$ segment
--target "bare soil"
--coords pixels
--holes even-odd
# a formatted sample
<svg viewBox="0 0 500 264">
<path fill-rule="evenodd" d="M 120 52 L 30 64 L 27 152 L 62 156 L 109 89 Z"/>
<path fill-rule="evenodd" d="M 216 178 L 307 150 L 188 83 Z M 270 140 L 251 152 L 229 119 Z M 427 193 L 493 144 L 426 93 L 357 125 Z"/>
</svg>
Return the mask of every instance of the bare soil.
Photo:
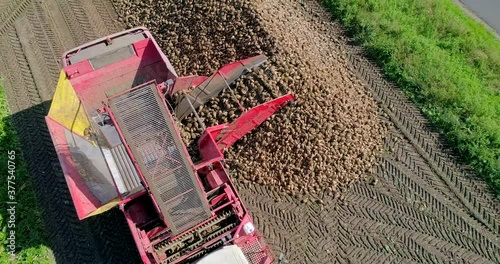
<svg viewBox="0 0 500 264">
<path fill-rule="evenodd" d="M 387 263 L 445 262 L 456 263 L 500 263 L 498 201 L 488 192 L 486 186 L 459 164 L 439 137 L 399 89 L 386 81 L 374 65 L 365 58 L 362 49 L 350 45 L 340 26 L 330 18 L 315 0 L 275 1 L 270 0 L 242 1 L 114 1 L 117 13 L 109 1 L 58 1 L 0 0 L 0 22 L 0 74 L 4 79 L 8 99 L 35 185 L 56 259 L 60 263 L 136 263 L 137 258 L 131 238 L 118 211 L 81 222 L 77 220 L 43 119 L 58 76 L 58 59 L 65 50 L 104 35 L 137 25 L 145 25 L 150 28 L 180 74 L 210 74 L 223 64 L 263 52 L 271 58 L 266 67 L 245 77 L 234 87 L 247 107 L 291 91 L 299 98 L 297 106 L 286 108 L 237 145 L 228 153 L 232 174 L 236 176 L 239 189 L 259 228 L 277 255 L 283 254 L 288 263 Z M 236 113 L 227 112 L 226 94 L 210 103 L 207 107 L 218 107 L 217 115 L 202 111 L 207 124 L 231 119 Z M 193 140 L 199 133 L 195 124 L 185 132 L 186 140 Z"/>
</svg>

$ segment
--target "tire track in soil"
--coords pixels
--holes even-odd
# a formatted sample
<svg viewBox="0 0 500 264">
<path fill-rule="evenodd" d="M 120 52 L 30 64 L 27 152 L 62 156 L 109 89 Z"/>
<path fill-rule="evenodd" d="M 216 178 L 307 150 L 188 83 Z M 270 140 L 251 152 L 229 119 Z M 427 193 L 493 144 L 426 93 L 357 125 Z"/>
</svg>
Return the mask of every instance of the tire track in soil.
<svg viewBox="0 0 500 264">
<path fill-rule="evenodd" d="M 266 240 L 270 245 L 277 257 L 283 253 L 288 263 L 331 263 L 332 256 L 335 258 L 338 223 L 335 211 L 329 212 L 323 209 L 333 205 L 331 204 L 322 206 L 317 204 L 306 205 L 289 196 L 273 190 L 267 187 L 252 184 L 244 186 L 238 185 L 239 192 L 243 200 L 247 202 L 248 207 L 258 227 L 263 233 Z"/>
<path fill-rule="evenodd" d="M 392 131 L 392 133 L 388 140 L 387 146 L 395 153 L 395 161 L 401 162 L 408 168 L 415 173 L 418 177 L 422 179 L 423 184 L 427 184 L 434 187 L 441 196 L 447 198 L 445 199 L 450 201 L 449 206 L 457 210 L 461 210 L 460 207 L 460 200 L 454 195 L 448 191 L 446 185 L 440 180 L 435 178 L 432 171 L 428 167 L 423 159 L 417 154 L 415 149 L 409 144 L 408 144 L 404 138 L 399 138 L 400 133 L 398 132 Z"/>
<path fill-rule="evenodd" d="M 87 42 L 95 39 L 96 37 L 90 26 L 88 19 L 84 13 L 83 9 L 79 3 L 73 0 L 69 1 L 63 0 L 57 0 L 57 6 L 60 10 L 66 25 L 68 25 L 68 28 L 73 40 L 77 46 L 81 45 Z"/>
<path fill-rule="evenodd" d="M 381 105 L 384 111 L 399 130 L 393 130 L 385 146 L 388 153 L 379 159 L 382 165 L 372 171 L 380 182 L 374 185 L 363 183 L 356 184 L 340 198 L 322 196 L 323 204 L 303 204 L 293 198 L 263 186 L 251 185 L 244 187 L 239 186 L 241 196 L 248 205 L 258 227 L 264 234 L 275 253 L 284 253 L 289 263 L 367 262 L 413 263 L 417 261 L 442 262 L 451 260 L 499 262 L 498 239 L 499 230 L 497 213 L 500 207 L 486 190 L 482 182 L 469 179 L 437 136 L 428 130 L 426 121 L 398 89 L 384 80 L 374 65 L 365 59 L 362 50 L 340 43 L 347 47 L 347 59 Z M 33 32 L 37 43 L 31 43 L 31 54 L 24 52 L 17 32 L 10 27 L 29 6 L 30 1 L 19 1 L 9 5 L 11 11 L 0 14 L 4 22 L 0 27 L 0 47 L 4 55 L 0 64 L 2 71 L 8 73 L 5 77 L 6 92 L 13 114 L 13 119 L 24 147 L 24 153 L 37 187 L 37 193 L 44 215 L 55 217 L 45 221 L 54 252 L 61 259 L 85 262 L 122 263 L 128 258 L 114 259 L 113 254 L 123 256 L 123 250 L 136 248 L 131 244 L 124 245 L 120 252 L 106 246 L 120 243 L 123 229 L 117 228 L 113 221 L 116 212 L 109 212 L 110 218 L 96 219 L 81 222 L 76 219 L 63 176 L 43 119 L 47 109 L 43 104 L 44 92 L 55 87 L 39 87 L 45 82 L 37 81 L 42 62 L 60 51 L 96 38 L 95 25 L 105 25 L 108 33 L 120 26 L 112 22 L 116 15 L 108 2 L 94 1 L 95 9 L 73 1 L 68 5 L 63 1 L 51 1 L 33 3 L 34 13 L 28 12 L 28 20 L 40 22 L 44 29 L 31 25 L 24 29 Z M 103 237 L 114 234 L 104 241 L 91 238 L 89 227 Z M 96 10 L 98 14 L 86 15 L 86 10 Z M 96 253 L 95 245 L 104 247 L 101 253 Z M 96 24 L 91 24 L 92 19 L 99 20 Z M 367 223 L 374 228 L 363 228 Z M 390 235 L 382 238 L 379 233 Z M 45 48 L 48 42 L 52 50 Z M 343 32 L 337 28 L 339 37 Z M 96 256 L 102 253 L 106 257 Z"/>
<path fill-rule="evenodd" d="M 107 29 L 108 34 L 112 34 L 118 32 L 124 29 L 124 25 L 122 24 L 118 21 L 118 17 L 112 5 L 109 1 L 96 0 L 92 0 L 93 5 L 95 6 L 98 13 L 100 17 L 103 21 L 103 23 Z"/>
<path fill-rule="evenodd" d="M 54 43 L 54 49 L 58 57 L 60 57 L 64 51 L 76 47 L 76 45 L 70 32 L 69 25 L 65 21 L 65 19 L 60 9 L 56 0 L 45 0 L 42 2 L 33 2 L 37 15 L 42 19 L 46 19 L 48 26 L 45 23 L 44 28 L 47 30 L 51 30 L 57 35 L 56 39 L 61 43 L 62 51 L 58 49 L 58 45 Z"/>
<path fill-rule="evenodd" d="M 445 199 L 436 195 L 436 192 L 432 192 L 432 187 L 418 184 L 418 177 L 411 171 L 399 165 L 393 163 L 393 161 L 385 160 L 384 167 L 392 172 L 389 177 L 392 181 L 397 182 L 396 185 L 403 190 L 407 190 L 408 193 L 419 194 L 417 197 L 422 201 L 414 201 L 415 197 L 409 197 L 412 203 L 422 206 L 424 210 L 439 217 L 438 220 L 445 221 L 457 230 L 463 233 L 482 241 L 491 249 L 498 248 L 494 242 L 498 237 L 484 230 L 481 230 L 480 225 L 476 228 L 470 228 L 476 224 L 463 215 L 457 213 L 445 203 Z"/>
<path fill-rule="evenodd" d="M 391 119 L 394 124 L 411 143 L 416 151 L 427 164 L 430 170 L 444 182 L 448 188 L 460 201 L 470 214 L 472 214 L 476 220 L 488 227 L 495 234 L 499 234 L 500 230 L 498 223 L 498 216 L 495 216 L 500 208 L 493 195 L 488 194 L 483 182 L 479 182 L 459 172 L 460 170 L 455 162 L 450 159 L 446 154 L 442 152 L 443 146 L 435 136 L 426 128 L 427 121 L 421 116 L 416 107 L 410 104 L 401 91 L 383 79 L 377 70 L 375 64 L 365 59 L 360 59 L 364 54 L 362 48 L 351 47 L 348 58 L 361 79 L 367 83 L 373 92 L 374 98 L 381 102 L 385 112 Z M 390 109 L 397 109 L 396 111 Z"/>
<path fill-rule="evenodd" d="M 483 256 L 488 257 L 492 261 L 498 261 L 499 257 L 498 250 L 498 226 L 492 210 L 496 207 L 492 196 L 488 196 L 487 189 L 473 181 L 464 179 L 465 175 L 459 175 L 456 163 L 452 161 L 446 153 L 442 151 L 443 145 L 425 127 L 425 120 L 403 95 L 401 91 L 384 81 L 379 74 L 374 74 L 376 68 L 360 55 L 359 48 L 351 48 L 348 58 L 357 72 L 373 91 L 374 97 L 382 103 L 384 111 L 398 128 L 400 132 L 409 141 L 408 146 L 401 149 L 399 153 L 391 153 L 392 159 L 397 160 L 412 161 L 407 158 L 417 156 L 411 152 L 413 147 L 424 162 L 412 162 L 415 166 L 407 168 L 403 171 L 394 170 L 391 163 L 384 164 L 378 174 L 387 178 L 397 187 L 403 189 L 414 186 L 416 181 L 421 181 L 421 177 L 414 174 L 424 171 L 428 177 L 442 179 L 444 183 L 438 189 L 431 185 L 421 188 L 416 188 L 410 191 L 415 193 L 431 207 L 436 218 L 442 221 L 451 221 L 459 232 L 467 232 L 470 238 L 475 238 L 476 253 L 482 252 Z M 446 186 L 462 204 L 462 210 L 453 210 L 452 206 L 444 200 L 437 199 L 429 194 L 442 192 L 442 186 Z M 468 195 L 472 192 L 466 190 L 480 190 L 477 199 Z M 456 186 L 461 186 L 459 190 L 463 192 L 457 192 Z M 473 214 L 476 218 L 470 216 L 469 213 Z M 360 63 L 364 59 L 364 64 Z"/>
<path fill-rule="evenodd" d="M 70 200 L 66 185 L 53 149 L 47 148 L 47 143 L 50 139 L 44 120 L 46 109 L 43 105 L 35 83 L 31 74 L 31 70 L 22 49 L 20 41 L 15 30 L 11 28 L 8 33 L 1 38 L 0 45 L 4 54 L 2 58 L 9 74 L 6 78 L 8 82 L 5 87 L 20 87 L 20 89 L 10 89 L 10 101 L 16 101 L 10 106 L 18 109 L 12 109 L 15 114 L 12 117 L 23 146 L 23 155 L 27 162 L 34 182 L 36 195 L 39 202 L 45 206 L 40 207 L 44 215 L 50 215 L 52 218 L 45 218 L 45 225 L 51 242 L 51 246 L 57 259 L 68 262 L 82 258 L 87 259 L 95 259 L 90 248 L 84 239 L 86 237 L 83 225 L 76 218 L 76 214 Z M 58 254 L 61 250 L 65 250 L 63 255 Z"/>
<path fill-rule="evenodd" d="M 283 252 L 287 260 L 291 263 L 301 263 L 303 256 L 303 250 L 305 242 L 302 238 L 307 237 L 308 230 L 308 222 L 296 201 L 271 190 L 264 186 L 252 185 L 243 186 L 238 184 L 239 193 L 247 206 L 256 224 L 277 257 Z M 275 228 L 276 224 L 280 224 L 280 229 Z M 255 198 L 251 199 L 246 199 L 251 196 Z M 267 206 L 270 204 L 274 206 Z"/>
<path fill-rule="evenodd" d="M 53 21 L 51 17 L 46 10 L 45 2 L 33 1 L 33 10 L 28 10 L 28 17 L 33 28 L 38 45 L 42 46 L 44 49 L 43 55 L 47 62 L 48 66 L 47 70 L 51 73 L 50 77 L 54 80 L 58 78 L 60 58 L 61 54 L 65 51 L 63 41 L 56 30 L 52 25 Z M 52 87 L 53 85 L 45 87 Z"/>
<path fill-rule="evenodd" d="M 473 245 L 480 243 L 486 247 L 479 247 L 483 255 L 492 257 L 494 259 L 498 259 L 498 246 L 495 242 L 497 237 L 484 231 L 482 232 L 473 227 L 475 222 L 468 221 L 463 215 L 459 214 L 451 208 L 444 202 L 446 199 L 437 195 L 430 186 L 423 186 L 419 185 L 419 178 L 411 171 L 394 165 L 391 161 L 385 160 L 384 167 L 387 171 L 385 173 L 387 179 L 395 183 L 397 187 L 401 189 L 402 192 L 407 193 L 407 203 L 416 205 L 420 210 L 424 211 L 432 217 L 439 221 L 446 223 L 455 230 L 460 233 L 460 237 L 465 237 L 474 240 Z M 437 234 L 444 229 L 432 226 L 432 233 Z M 466 245 L 461 239 L 461 245 L 467 248 L 476 249 Z M 488 253 L 483 251 L 488 249 Z"/>
<path fill-rule="evenodd" d="M 73 11 L 74 9 L 77 18 L 85 30 L 87 28 L 92 30 L 93 34 L 88 37 L 98 38 L 103 37 L 116 32 L 110 32 L 105 22 L 100 15 L 104 12 L 103 11 L 99 11 L 93 2 L 94 1 L 76 1 L 76 5 L 72 5 Z"/>
<path fill-rule="evenodd" d="M 338 250 L 337 246 L 339 234 L 338 230 L 339 220 L 338 215 L 336 210 L 330 211 L 325 210 L 325 205 L 315 204 L 309 205 L 308 220 L 310 221 L 308 226 L 309 234 L 308 240 L 310 249 L 314 254 L 316 259 L 314 263 L 331 263 L 332 258 Z M 327 207 L 334 205 L 330 204 Z M 312 256 L 311 259 L 315 259 Z"/>
<path fill-rule="evenodd" d="M 31 1 L 29 0 L 24 0 L 20 1 L 9 1 L 11 2 L 6 1 L 3 3 L 5 7 L 5 9 L 2 8 L 3 11 L 0 14 L 0 35 L 4 34 L 11 27 L 14 22 L 24 11 L 29 5 Z"/>
<path fill-rule="evenodd" d="M 393 254 L 412 259 L 418 262 L 434 262 L 438 260 L 448 262 L 458 261 L 468 263 L 495 263 L 484 257 L 468 251 L 460 246 L 446 241 L 434 238 L 428 239 L 431 236 L 410 230 L 403 227 L 393 226 L 388 224 L 382 223 L 378 220 L 373 220 L 365 218 L 360 218 L 359 215 L 344 211 L 345 222 L 350 223 L 349 228 L 352 233 L 358 233 L 359 237 L 356 241 L 364 241 L 366 246 L 371 245 L 374 249 L 382 247 L 380 245 L 374 246 L 378 242 L 385 245 L 393 243 L 393 247 L 391 247 Z M 413 250 L 406 250 L 410 248 Z M 421 248 L 418 250 L 414 249 Z"/>
<path fill-rule="evenodd" d="M 418 245 L 421 250 L 415 250 L 414 242 L 413 244 L 405 240 L 401 231 L 383 224 L 379 222 L 371 221 L 362 218 L 358 216 L 352 216 L 343 210 L 339 210 L 343 213 L 340 217 L 342 223 L 340 229 L 345 231 L 349 239 L 345 240 L 344 244 L 347 248 L 352 247 L 359 247 L 376 251 L 380 251 L 399 258 L 415 261 L 428 261 L 434 256 L 424 250 L 422 250 L 422 245 Z M 410 248 L 414 250 L 407 250 Z"/>
<path fill-rule="evenodd" d="M 491 257 L 483 253 L 480 248 L 477 248 L 476 241 L 469 237 L 462 237 L 460 231 L 452 230 L 441 222 L 432 220 L 423 222 L 409 218 L 399 212 L 391 210 L 384 209 L 382 205 L 372 201 L 368 198 L 356 197 L 351 197 L 353 201 L 358 201 L 342 208 L 344 210 L 344 214 L 362 218 L 371 221 L 375 221 L 380 225 L 390 225 L 401 230 L 407 230 L 407 232 L 411 232 L 412 236 L 421 237 L 433 237 L 433 241 L 440 244 L 449 243 L 448 247 L 456 249 L 460 249 L 462 247 L 473 252 L 479 258 Z M 421 244 L 423 247 L 425 244 L 421 239 L 417 245 Z M 432 251 L 434 247 L 425 247 L 431 251 Z M 432 253 L 435 255 L 441 254 L 439 253 Z M 442 260 L 445 255 L 441 255 Z"/>
<path fill-rule="evenodd" d="M 404 221 L 404 218 L 398 218 L 398 214 L 392 215 L 390 211 L 386 214 L 382 214 L 378 211 L 384 211 L 382 207 L 376 205 L 371 212 L 371 208 L 363 208 L 364 204 L 351 204 L 352 195 L 348 194 L 346 201 L 339 209 L 340 213 L 341 230 L 344 230 L 345 235 L 342 240 L 343 249 L 345 250 L 354 247 L 368 249 L 374 251 L 373 253 L 382 251 L 391 255 L 397 255 L 401 260 L 422 261 L 428 261 L 434 259 L 436 252 L 432 252 L 432 248 L 430 248 L 432 254 L 426 251 L 422 245 L 411 240 L 407 240 L 398 233 L 392 232 L 394 229 L 399 227 L 398 221 Z M 389 230 L 378 230 L 385 223 Z M 375 223 L 367 227 L 369 220 L 373 220 Z M 354 201 L 361 201 L 360 197 L 355 197 Z M 368 204 L 373 205 L 367 197 Z M 374 214 L 381 218 L 376 218 L 370 213 Z M 348 259 L 352 257 L 349 252 Z M 359 257 L 365 258 L 365 256 L 360 255 Z"/>
<path fill-rule="evenodd" d="M 400 264 L 406 263 L 410 264 L 416 262 L 408 260 L 407 259 L 403 259 L 375 251 L 363 248 L 355 247 L 350 247 L 346 253 L 346 257 L 340 263 L 344 262 L 351 263 L 402 263 Z"/>
<path fill-rule="evenodd" d="M 55 87 L 57 78 L 58 76 L 56 56 L 45 34 L 41 25 L 41 21 L 38 20 L 31 7 L 27 9 L 26 15 L 18 19 L 14 24 L 16 30 L 27 61 L 30 66 L 31 73 L 33 77 L 37 87 Z M 47 89 L 38 89 L 40 96 L 40 100 L 43 102 L 51 99 L 52 95 L 52 91 Z"/>
</svg>

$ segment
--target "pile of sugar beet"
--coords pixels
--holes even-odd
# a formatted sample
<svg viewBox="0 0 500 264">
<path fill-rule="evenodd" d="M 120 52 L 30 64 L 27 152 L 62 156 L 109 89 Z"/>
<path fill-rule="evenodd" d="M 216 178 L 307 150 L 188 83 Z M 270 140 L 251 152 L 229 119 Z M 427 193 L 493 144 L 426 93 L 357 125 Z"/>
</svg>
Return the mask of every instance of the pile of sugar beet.
<svg viewBox="0 0 500 264">
<path fill-rule="evenodd" d="M 238 0 L 186 0 L 154 1 L 114 0 L 121 21 L 128 27 L 143 26 L 149 28 L 180 76 L 195 74 L 209 76 L 224 64 L 263 53 L 270 58 L 266 64 L 241 78 L 232 86 L 235 96 L 227 90 L 201 108 L 199 114 L 207 126 L 232 120 L 241 113 L 233 98 L 237 96 L 244 107 L 250 107 L 292 91 L 297 99 L 294 105 L 283 108 L 258 128 L 231 147 L 225 155 L 232 175 L 240 182 L 254 182 L 267 185 L 296 196 L 313 195 L 326 192 L 333 195 L 338 188 L 362 177 L 374 166 L 376 156 L 380 151 L 387 128 L 378 118 L 377 106 L 361 83 L 347 66 L 346 57 L 338 36 L 339 30 L 313 0 L 297 1 L 285 0 L 281 1 L 265 0 L 252 1 Z M 192 145 L 202 132 L 195 118 L 191 116 L 182 121 L 182 135 L 187 145 Z"/>
</svg>

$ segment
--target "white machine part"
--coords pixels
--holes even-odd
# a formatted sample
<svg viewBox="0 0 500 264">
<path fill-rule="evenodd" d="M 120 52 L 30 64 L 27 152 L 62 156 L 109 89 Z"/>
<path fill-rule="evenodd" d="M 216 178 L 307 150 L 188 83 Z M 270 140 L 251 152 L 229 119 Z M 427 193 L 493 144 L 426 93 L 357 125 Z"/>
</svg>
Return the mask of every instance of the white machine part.
<svg viewBox="0 0 500 264">
<path fill-rule="evenodd" d="M 235 245 L 230 245 L 211 253 L 197 262 L 195 264 L 222 264 L 220 263 L 229 264 L 249 264 L 249 263 L 241 249 Z"/>
<path fill-rule="evenodd" d="M 119 171 L 115 161 L 110 150 L 103 148 L 102 147 L 102 151 L 104 155 L 106 161 L 109 167 L 112 176 L 116 184 L 118 189 L 121 194 L 125 194 L 127 191 L 121 175 Z"/>
<path fill-rule="evenodd" d="M 243 227 L 245 233 L 248 234 L 253 233 L 255 230 L 255 228 L 251 222 L 247 222 L 249 223 L 246 223 Z"/>
</svg>

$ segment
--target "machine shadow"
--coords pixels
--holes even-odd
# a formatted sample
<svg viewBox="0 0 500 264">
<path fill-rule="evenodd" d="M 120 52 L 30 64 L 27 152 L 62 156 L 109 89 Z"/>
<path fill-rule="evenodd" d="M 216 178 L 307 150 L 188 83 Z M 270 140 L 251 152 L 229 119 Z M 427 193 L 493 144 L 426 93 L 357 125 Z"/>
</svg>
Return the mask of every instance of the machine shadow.
<svg viewBox="0 0 500 264">
<path fill-rule="evenodd" d="M 47 237 L 43 227 L 43 222 L 40 217 L 41 211 L 37 202 L 33 189 L 34 189 L 32 179 L 26 165 L 26 161 L 23 157 L 20 144 L 16 137 L 16 133 L 13 126 L 12 116 L 8 116 L 1 119 L 3 126 L 0 135 L 0 168 L 3 176 L 0 182 L 0 216 L 2 220 L 0 227 L 5 234 L 5 244 L 4 242 L 5 251 L 9 254 L 13 250 L 18 256 L 22 250 L 33 248 L 39 248 L 46 245 Z"/>
<path fill-rule="evenodd" d="M 85 255 L 86 263 L 140 263 L 139 255 L 124 216 L 118 208 L 114 208 L 102 214 L 82 220 L 78 219 L 55 149 L 45 122 L 45 116 L 48 112 L 51 101 L 47 101 L 13 114 L 3 120 L 12 125 L 11 134 L 16 132 L 19 143 L 13 141 L 17 136 L 4 136 L 0 139 L 14 142 L 0 142 L 3 158 L 8 149 L 4 150 L 4 146 L 11 147 L 15 150 L 19 159 L 17 185 L 17 207 L 19 211 L 16 215 L 16 253 L 23 249 L 37 247 L 44 244 L 51 249 L 57 263 L 71 263 Z M 0 191 L 1 199 L 7 199 L 7 182 L 2 180 L 0 184 Z M 3 220 L 1 227 L 5 229 L 7 222 Z M 1 166 L 7 165 L 6 160 Z M 2 167 L 2 172 L 8 169 Z"/>
</svg>

